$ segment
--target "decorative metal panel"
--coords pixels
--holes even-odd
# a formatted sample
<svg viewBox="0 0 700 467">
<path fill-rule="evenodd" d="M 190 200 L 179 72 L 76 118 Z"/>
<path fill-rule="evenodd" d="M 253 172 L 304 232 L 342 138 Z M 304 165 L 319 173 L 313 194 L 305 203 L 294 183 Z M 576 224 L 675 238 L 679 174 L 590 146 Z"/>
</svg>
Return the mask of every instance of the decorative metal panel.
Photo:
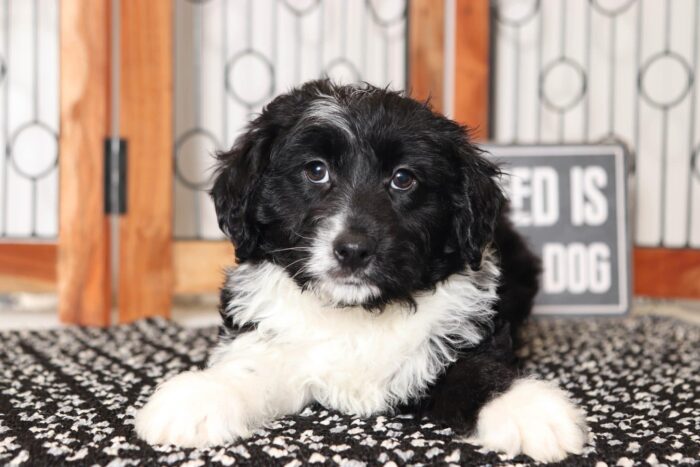
<svg viewBox="0 0 700 467">
<path fill-rule="evenodd" d="M 3 0 L 0 5 L 0 143 L 5 149 L 0 161 L 0 238 L 55 238 L 58 230 L 58 73 L 59 69 L 58 32 L 58 14 L 59 2 L 52 0 Z"/>
</svg>

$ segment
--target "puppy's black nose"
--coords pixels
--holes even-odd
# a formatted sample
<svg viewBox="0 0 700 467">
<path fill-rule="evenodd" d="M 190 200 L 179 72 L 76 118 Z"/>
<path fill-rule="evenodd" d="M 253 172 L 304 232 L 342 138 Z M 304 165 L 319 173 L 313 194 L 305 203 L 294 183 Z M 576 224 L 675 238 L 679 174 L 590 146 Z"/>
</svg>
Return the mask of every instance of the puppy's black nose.
<svg viewBox="0 0 700 467">
<path fill-rule="evenodd" d="M 355 232 L 346 232 L 339 235 L 335 240 L 333 244 L 334 254 L 340 264 L 351 269 L 358 269 L 367 265 L 375 251 L 376 243 L 370 238 L 367 235 Z"/>
</svg>

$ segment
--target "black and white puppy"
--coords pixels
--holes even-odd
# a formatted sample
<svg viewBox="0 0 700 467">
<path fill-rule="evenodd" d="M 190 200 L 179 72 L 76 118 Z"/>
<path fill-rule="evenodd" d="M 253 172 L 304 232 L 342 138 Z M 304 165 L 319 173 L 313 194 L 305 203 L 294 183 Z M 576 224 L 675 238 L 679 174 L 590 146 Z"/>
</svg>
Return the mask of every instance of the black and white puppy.
<svg viewBox="0 0 700 467">
<path fill-rule="evenodd" d="M 537 288 L 538 262 L 504 216 L 504 198 L 497 182 L 499 170 L 472 145 L 464 128 L 400 93 L 368 86 L 340 86 L 317 80 L 274 99 L 252 123 L 230 151 L 219 155 L 220 164 L 212 193 L 220 225 L 235 245 L 239 266 L 230 271 L 221 294 L 222 334 L 205 370 L 180 374 L 160 386 L 135 419 L 136 432 L 147 442 L 195 446 L 217 445 L 247 436 L 276 417 L 296 413 L 313 401 L 341 412 L 363 416 L 399 410 L 409 410 L 448 423 L 488 448 L 513 454 L 524 453 L 538 460 L 557 460 L 582 449 L 586 432 L 582 415 L 563 391 L 550 383 L 520 376 L 514 364 L 511 334 L 529 313 Z"/>
</svg>

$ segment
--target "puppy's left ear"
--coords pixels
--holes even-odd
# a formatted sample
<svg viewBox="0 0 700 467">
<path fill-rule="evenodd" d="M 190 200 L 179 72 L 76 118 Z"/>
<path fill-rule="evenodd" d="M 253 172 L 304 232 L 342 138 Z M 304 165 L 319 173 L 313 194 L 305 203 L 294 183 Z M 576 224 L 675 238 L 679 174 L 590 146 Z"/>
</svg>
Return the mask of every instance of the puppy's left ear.
<svg viewBox="0 0 700 467">
<path fill-rule="evenodd" d="M 460 150 L 460 157 L 463 163 L 461 184 L 462 188 L 453 201 L 456 211 L 454 222 L 458 246 L 461 252 L 462 258 L 474 271 L 480 269 L 484 250 L 493 241 L 495 228 L 505 203 L 505 198 L 498 182 L 501 172 L 495 164 L 486 159 L 476 147 L 465 141 Z"/>
</svg>

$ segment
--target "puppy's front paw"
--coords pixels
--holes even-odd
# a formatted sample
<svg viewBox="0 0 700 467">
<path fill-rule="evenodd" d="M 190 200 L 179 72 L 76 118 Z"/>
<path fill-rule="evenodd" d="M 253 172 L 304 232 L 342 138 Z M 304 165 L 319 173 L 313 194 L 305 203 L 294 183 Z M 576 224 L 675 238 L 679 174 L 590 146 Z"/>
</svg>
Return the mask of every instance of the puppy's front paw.
<svg viewBox="0 0 700 467">
<path fill-rule="evenodd" d="M 236 407 L 235 394 L 231 394 L 231 388 L 218 381 L 205 371 L 183 373 L 169 380 L 159 387 L 146 404 L 135 416 L 135 429 L 139 437 L 151 444 L 173 444 L 183 447 L 202 447 L 222 444 L 236 438 L 246 436 L 248 432 L 242 419 L 240 407 Z"/>
<path fill-rule="evenodd" d="M 477 441 L 485 447 L 513 455 L 523 453 L 538 461 L 559 461 L 571 453 L 577 454 L 581 452 L 586 440 L 587 431 L 583 414 L 569 399 L 566 393 L 551 383 L 532 379 L 522 379 L 516 381 L 508 391 L 489 402 L 479 413 L 476 432 Z"/>
</svg>

